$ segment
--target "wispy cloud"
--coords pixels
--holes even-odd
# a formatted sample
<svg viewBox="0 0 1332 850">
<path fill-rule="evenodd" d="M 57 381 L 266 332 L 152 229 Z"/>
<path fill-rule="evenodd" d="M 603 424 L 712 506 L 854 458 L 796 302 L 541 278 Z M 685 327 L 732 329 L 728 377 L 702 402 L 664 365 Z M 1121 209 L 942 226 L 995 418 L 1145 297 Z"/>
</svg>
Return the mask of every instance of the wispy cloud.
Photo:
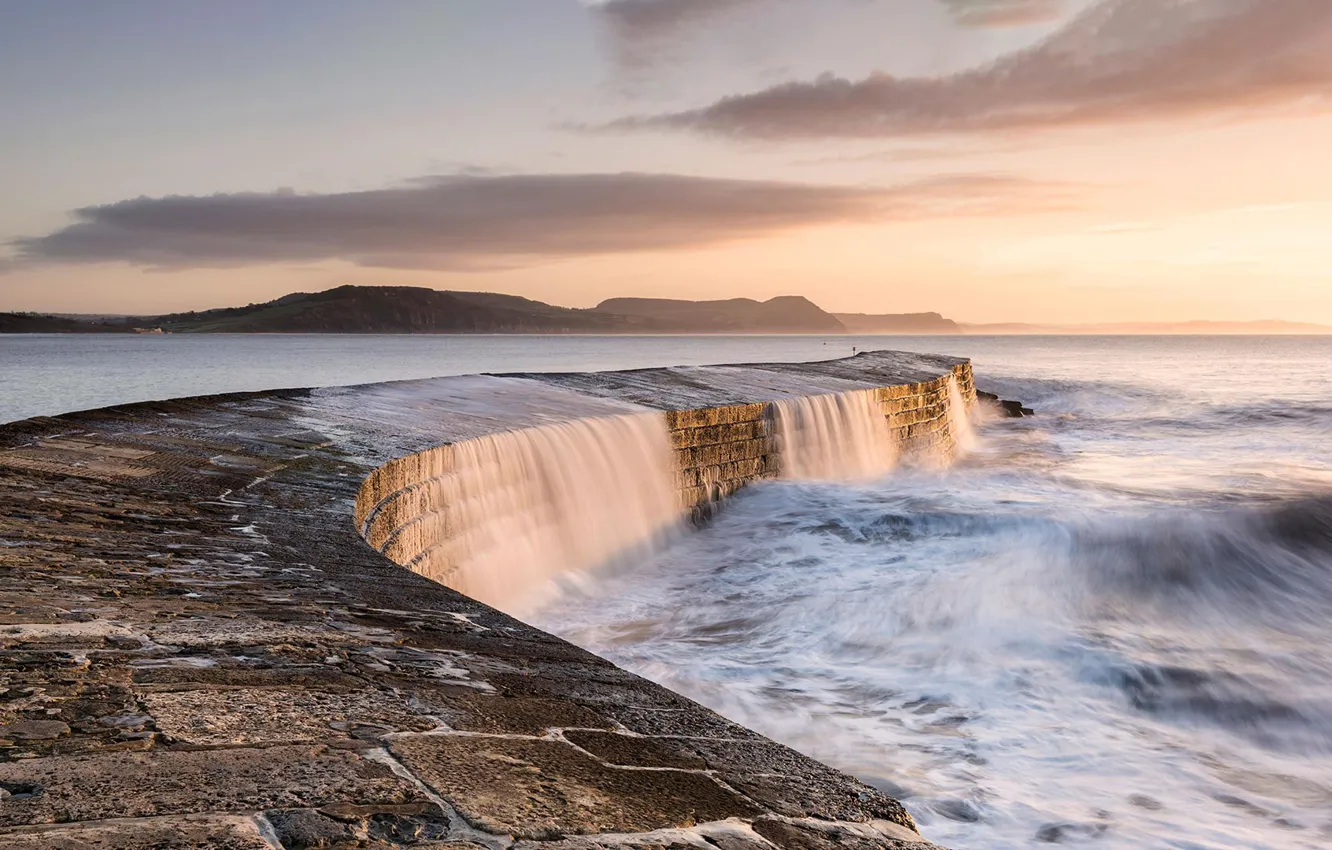
<svg viewBox="0 0 1332 850">
<path fill-rule="evenodd" d="M 641 64 L 651 59 L 657 51 L 706 24 L 714 24 L 733 12 L 802 2 L 823 11 L 831 4 L 852 5 L 876 0 L 602 0 L 588 3 L 589 9 L 604 23 L 615 39 L 620 51 L 620 58 L 630 64 Z M 1019 26 L 1048 22 L 1059 18 L 1067 0 L 937 0 L 960 26 L 993 28 Z"/>
<path fill-rule="evenodd" d="M 463 270 L 532 264 L 562 257 L 694 248 L 825 224 L 918 216 L 984 215 L 1003 207 L 1061 204 L 1059 190 L 1049 185 L 996 175 L 960 175 L 889 188 L 874 188 L 626 173 L 431 177 L 380 190 L 335 194 L 299 194 L 291 191 L 140 198 L 75 210 L 74 223 L 44 236 L 15 241 L 17 264 L 122 262 L 150 268 L 231 267 L 261 264 L 343 260 L 363 266 Z"/>
<path fill-rule="evenodd" d="M 650 128 L 680 129 L 735 137 L 772 138 L 886 137 L 919 134 L 963 133 L 1010 128 L 1039 128 L 1152 119 L 1325 100 L 1332 91 L 1332 3 L 1327 0 L 1107 0 L 1069 22 L 1044 41 L 980 68 L 948 76 L 903 78 L 880 73 L 858 81 L 827 75 L 813 81 L 785 84 L 750 94 L 728 97 L 698 110 L 624 119 L 610 126 L 621 129 Z M 956 8 L 984 17 L 990 4 L 973 2 Z"/>
<path fill-rule="evenodd" d="M 1059 18 L 1065 8 L 1064 0 L 940 0 L 958 23 L 964 26 L 993 28 L 1023 26 L 1050 22 Z"/>
</svg>

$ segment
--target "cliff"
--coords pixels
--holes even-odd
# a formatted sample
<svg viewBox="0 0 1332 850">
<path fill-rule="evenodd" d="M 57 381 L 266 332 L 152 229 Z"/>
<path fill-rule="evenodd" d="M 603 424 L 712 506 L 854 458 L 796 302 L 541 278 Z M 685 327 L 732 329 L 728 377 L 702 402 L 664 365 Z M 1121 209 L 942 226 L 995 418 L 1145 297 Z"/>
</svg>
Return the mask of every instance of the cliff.
<svg viewBox="0 0 1332 850">
<path fill-rule="evenodd" d="M 835 315 L 850 333 L 883 334 L 958 334 L 963 332 L 962 328 L 955 322 L 935 312 L 926 313 L 882 314 L 839 313 Z"/>
<path fill-rule="evenodd" d="M 711 301 L 621 297 L 603 301 L 594 309 L 597 313 L 625 317 L 642 322 L 644 327 L 682 332 L 761 333 L 843 333 L 845 329 L 839 320 L 802 296 L 781 296 L 762 302 L 745 298 Z"/>
</svg>

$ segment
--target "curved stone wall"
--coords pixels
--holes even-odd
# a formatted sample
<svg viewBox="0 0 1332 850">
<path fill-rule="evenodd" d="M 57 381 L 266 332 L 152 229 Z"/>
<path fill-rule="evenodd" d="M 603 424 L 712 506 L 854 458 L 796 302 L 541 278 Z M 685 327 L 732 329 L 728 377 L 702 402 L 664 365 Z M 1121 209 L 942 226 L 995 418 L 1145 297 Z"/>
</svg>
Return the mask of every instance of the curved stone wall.
<svg viewBox="0 0 1332 850">
<path fill-rule="evenodd" d="M 457 492 L 451 482 L 465 470 L 458 459 L 469 446 L 453 442 L 393 460 L 376 469 L 363 483 L 356 499 L 355 520 L 358 530 L 370 545 L 392 561 L 426 577 L 475 596 L 476 588 L 459 581 L 459 542 L 475 531 L 475 511 L 462 511 L 449 497 Z M 727 498 L 754 481 L 781 476 L 783 463 L 774 423 L 774 401 L 660 411 L 673 453 L 673 482 L 679 515 L 698 521 L 708 517 Z M 977 399 L 970 362 L 962 362 L 935 378 L 924 381 L 869 388 L 887 420 L 889 435 L 904 462 L 949 462 L 958 450 L 964 436 L 956 432 Z M 654 474 L 651 470 L 624 469 L 623 475 Z M 595 563 L 580 563 L 573 568 L 591 568 Z M 493 605 L 501 600 L 482 598 Z M 960 402 L 965 411 L 952 409 Z"/>
<path fill-rule="evenodd" d="M 0 704 L 0 737 L 15 745 L 0 753 L 0 847 L 221 847 L 298 850 L 316 845 L 547 850 L 927 848 L 905 807 L 870 786 L 764 738 L 672 692 L 382 557 L 346 519 L 351 511 L 383 548 L 453 535 L 448 504 L 421 484 L 447 474 L 477 438 L 520 428 L 646 417 L 659 429 L 640 454 L 665 471 L 669 513 L 706 508 L 745 483 L 781 471 L 768 398 L 873 390 L 907 450 L 937 452 L 955 442 L 944 398 L 971 399 L 970 371 L 957 359 L 895 353 L 819 363 L 524 377 L 469 376 L 353 387 L 277 391 L 144 403 L 0 425 L 0 576 L 8 616 L 0 635 L 0 675 L 21 698 Z M 438 515 L 433 531 L 408 521 Z"/>
</svg>

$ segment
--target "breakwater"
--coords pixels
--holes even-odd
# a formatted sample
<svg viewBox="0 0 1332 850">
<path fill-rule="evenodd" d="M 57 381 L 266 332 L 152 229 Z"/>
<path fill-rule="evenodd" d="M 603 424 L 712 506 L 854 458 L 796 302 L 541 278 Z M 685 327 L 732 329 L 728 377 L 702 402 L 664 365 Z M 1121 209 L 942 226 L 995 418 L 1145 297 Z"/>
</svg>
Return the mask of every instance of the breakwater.
<svg viewBox="0 0 1332 850">
<path fill-rule="evenodd" d="M 7 847 L 169 847 L 298 848 L 326 846 L 540 848 L 684 846 L 744 849 L 839 847 L 928 847 L 900 803 L 846 776 L 464 594 L 391 562 L 361 536 L 397 511 L 379 546 L 460 542 L 466 552 L 509 552 L 509 563 L 538 572 L 477 577 L 512 584 L 546 574 L 513 553 L 557 554 L 556 564 L 611 558 L 656 533 L 655 516 L 678 524 L 688 511 L 705 512 L 748 481 L 779 473 L 773 452 L 743 458 L 746 443 L 773 446 L 774 399 L 873 390 L 905 455 L 947 448 L 949 382 L 970 393 L 970 366 L 955 359 L 883 352 L 842 361 L 571 375 L 480 376 L 317 390 L 292 390 L 137 404 L 0 426 L 0 661 L 0 843 Z M 578 513 L 548 516 L 543 525 L 487 517 L 488 508 L 522 518 L 570 473 L 595 482 Z M 582 522 L 620 529 L 619 553 L 577 547 L 564 532 Z M 584 459 L 601 454 L 600 465 L 533 455 L 512 467 L 507 434 L 524 433 L 523 442 Z M 633 471 L 662 467 L 672 476 L 667 486 L 631 495 Z M 410 501 L 393 495 L 457 470 L 460 457 L 468 471 Z M 622 424 L 615 440 L 589 422 Z M 474 504 L 447 508 L 451 494 L 468 494 Z"/>
<path fill-rule="evenodd" d="M 710 515 L 726 498 L 754 481 L 774 477 L 845 480 L 876 477 L 890 472 L 899 462 L 945 463 L 972 442 L 969 412 L 976 400 L 969 364 L 960 364 L 932 381 L 796 395 L 771 401 L 609 416 L 501 432 L 437 447 L 394 460 L 368 475 L 357 497 L 356 522 L 368 543 L 394 562 L 477 599 L 509 610 L 533 598 L 549 579 L 569 572 L 598 569 L 662 538 L 683 515 L 698 521 Z"/>
</svg>

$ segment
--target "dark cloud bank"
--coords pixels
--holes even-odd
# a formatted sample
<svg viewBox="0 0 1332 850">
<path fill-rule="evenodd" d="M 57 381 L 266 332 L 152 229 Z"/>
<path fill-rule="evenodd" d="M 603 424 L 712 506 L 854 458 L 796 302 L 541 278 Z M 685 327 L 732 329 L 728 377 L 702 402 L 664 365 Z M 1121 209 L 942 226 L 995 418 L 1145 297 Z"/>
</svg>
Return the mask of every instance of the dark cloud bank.
<svg viewBox="0 0 1332 850">
<path fill-rule="evenodd" d="M 122 262 L 156 268 L 215 267 L 338 259 L 367 266 L 459 270 L 525 265 L 551 258 L 699 247 L 811 225 L 908 217 L 982 215 L 1062 204 L 1062 188 L 997 175 L 957 175 L 887 189 L 627 173 L 607 174 L 457 176 L 424 178 L 399 187 L 339 194 L 249 193 L 133 199 L 74 211 L 75 222 L 50 234 L 15 241 L 15 264 Z"/>
<path fill-rule="evenodd" d="M 949 76 L 902 78 L 880 73 L 858 81 L 827 75 L 811 82 L 789 83 L 750 94 L 729 97 L 699 109 L 679 113 L 624 119 L 611 127 L 681 129 L 728 136 L 760 138 L 876 137 L 1095 124 L 1325 100 L 1332 91 L 1332 0 L 1107 0 L 1076 18 L 1039 44 L 980 68 Z M 960 20 L 993 21 L 1043 13 L 1041 3 L 1017 4 L 948 0 Z"/>
</svg>

